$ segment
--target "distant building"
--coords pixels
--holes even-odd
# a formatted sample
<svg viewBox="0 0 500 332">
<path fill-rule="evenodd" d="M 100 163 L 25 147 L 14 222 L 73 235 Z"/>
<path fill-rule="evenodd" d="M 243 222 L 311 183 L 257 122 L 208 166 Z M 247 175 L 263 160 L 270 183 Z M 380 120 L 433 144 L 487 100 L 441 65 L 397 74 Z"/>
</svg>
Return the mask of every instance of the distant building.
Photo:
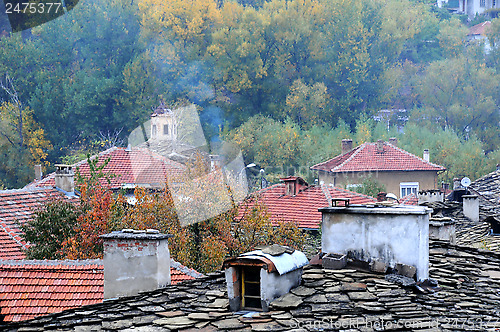
<svg viewBox="0 0 500 332">
<path fill-rule="evenodd" d="M 390 139 L 389 142 L 380 141 L 373 143 L 365 143 L 352 149 L 352 140 L 342 140 L 342 154 L 311 167 L 311 169 L 317 171 L 320 183 L 330 184 L 334 186 L 347 188 L 359 186 L 367 179 L 371 178 L 384 185 L 387 192 L 393 193 L 402 198 L 412 193 L 417 194 L 420 190 L 438 189 L 437 177 L 438 173 L 444 171 L 444 167 L 429 162 L 429 151 L 425 149 L 423 159 L 397 147 L 397 139 Z"/>
</svg>

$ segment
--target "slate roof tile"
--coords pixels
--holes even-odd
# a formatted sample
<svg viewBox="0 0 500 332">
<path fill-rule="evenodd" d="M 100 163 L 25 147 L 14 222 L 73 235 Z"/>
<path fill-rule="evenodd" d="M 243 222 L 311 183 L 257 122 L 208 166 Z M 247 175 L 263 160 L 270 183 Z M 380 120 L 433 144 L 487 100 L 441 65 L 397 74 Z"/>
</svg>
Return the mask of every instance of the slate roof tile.
<svg viewBox="0 0 500 332">
<path fill-rule="evenodd" d="M 40 328 L 45 330 L 74 331 L 89 328 L 87 321 L 91 321 L 95 330 L 126 329 L 137 331 L 159 331 L 163 329 L 186 331 L 201 329 L 209 331 L 242 330 L 273 331 L 287 330 L 306 331 L 329 330 L 360 331 L 387 330 L 439 331 L 480 330 L 500 328 L 500 254 L 484 250 L 437 241 L 430 241 L 430 277 L 438 281 L 440 288 L 423 294 L 414 287 L 404 287 L 386 280 L 385 275 L 355 269 L 349 266 L 342 270 L 327 270 L 317 266 L 307 266 L 304 270 L 302 285 L 272 303 L 270 312 L 258 312 L 249 317 L 243 317 L 243 313 L 235 313 L 228 310 L 224 273 L 213 273 L 204 277 L 131 297 L 127 297 L 36 318 L 30 321 L 13 323 L 5 327 L 10 330 L 16 331 Z M 210 293 L 211 300 L 207 302 Z"/>
<path fill-rule="evenodd" d="M 385 171 L 445 171 L 444 167 L 428 162 L 410 153 L 387 142 L 384 142 L 384 147 L 382 153 L 377 150 L 377 143 L 365 143 L 344 154 L 339 155 L 327 161 L 312 166 L 311 169 L 334 173 L 345 172 Z"/>
</svg>

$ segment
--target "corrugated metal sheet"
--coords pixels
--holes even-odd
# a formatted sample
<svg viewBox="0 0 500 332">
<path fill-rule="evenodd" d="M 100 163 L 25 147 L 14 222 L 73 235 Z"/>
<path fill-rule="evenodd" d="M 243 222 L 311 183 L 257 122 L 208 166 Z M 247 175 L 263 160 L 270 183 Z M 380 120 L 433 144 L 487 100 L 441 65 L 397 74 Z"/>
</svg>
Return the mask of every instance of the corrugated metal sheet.
<svg viewBox="0 0 500 332">
<path fill-rule="evenodd" d="M 280 275 L 284 274 L 302 267 L 308 264 L 309 262 L 307 258 L 303 252 L 296 250 L 291 254 L 284 253 L 284 254 L 273 256 L 272 255 L 263 253 L 262 250 L 255 250 L 238 256 L 242 258 L 253 259 L 251 258 L 258 259 L 264 257 L 272 261 Z"/>
</svg>

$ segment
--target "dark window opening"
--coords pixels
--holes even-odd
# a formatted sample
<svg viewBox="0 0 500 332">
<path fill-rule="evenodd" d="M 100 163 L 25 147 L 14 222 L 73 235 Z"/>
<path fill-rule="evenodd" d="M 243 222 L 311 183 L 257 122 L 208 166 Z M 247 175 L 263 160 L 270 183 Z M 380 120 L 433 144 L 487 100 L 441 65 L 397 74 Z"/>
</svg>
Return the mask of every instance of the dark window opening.
<svg viewBox="0 0 500 332">
<path fill-rule="evenodd" d="M 163 134 L 165 135 L 168 135 L 169 133 L 169 128 L 168 124 L 165 124 L 163 130 L 164 128 L 163 132 L 164 130 Z"/>
<path fill-rule="evenodd" d="M 242 289 L 242 307 L 245 308 L 258 309 L 262 309 L 261 299 L 260 282 L 260 267 L 243 267 L 242 270 Z"/>
</svg>

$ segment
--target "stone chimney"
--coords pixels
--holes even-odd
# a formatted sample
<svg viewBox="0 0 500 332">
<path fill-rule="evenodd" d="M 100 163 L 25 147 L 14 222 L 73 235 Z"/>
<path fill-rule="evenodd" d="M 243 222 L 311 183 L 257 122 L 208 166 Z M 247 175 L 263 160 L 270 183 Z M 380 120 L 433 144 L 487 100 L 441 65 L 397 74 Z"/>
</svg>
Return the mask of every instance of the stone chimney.
<svg viewBox="0 0 500 332">
<path fill-rule="evenodd" d="M 352 139 L 344 139 L 341 141 L 342 153 L 343 154 L 344 154 L 352 150 L 353 146 L 353 144 Z"/>
<path fill-rule="evenodd" d="M 171 283 L 170 268 L 170 257 L 168 245 L 168 238 L 172 237 L 171 235 L 161 234 L 156 230 L 139 231 L 128 229 L 121 230 L 100 236 L 104 241 L 104 299 L 135 295 L 142 291 L 148 291 L 167 286 Z"/>
<path fill-rule="evenodd" d="M 453 181 L 453 190 L 455 190 L 463 188 L 462 184 L 461 183 L 461 179 L 459 178 L 454 178 Z"/>
<path fill-rule="evenodd" d="M 291 176 L 286 178 L 282 178 L 279 180 L 285 183 L 285 195 L 288 196 L 294 196 L 298 194 L 301 191 L 305 189 L 309 186 L 307 182 L 300 177 Z"/>
<path fill-rule="evenodd" d="M 389 138 L 389 143 L 394 146 L 397 146 L 397 138 L 395 137 L 391 137 L 393 138 Z"/>
<path fill-rule="evenodd" d="M 40 165 L 35 165 L 34 167 L 35 175 L 35 179 L 36 181 L 40 181 L 42 178 L 42 166 Z"/>
<path fill-rule="evenodd" d="M 377 144 L 377 152 L 379 153 L 383 153 L 384 151 L 384 141 L 379 139 L 376 144 Z"/>
<path fill-rule="evenodd" d="M 430 160 L 430 156 L 429 151 L 428 149 L 424 149 L 423 154 L 423 160 L 427 161 L 428 163 Z"/>
<path fill-rule="evenodd" d="M 60 164 L 56 164 L 55 181 L 55 186 L 60 189 L 64 191 L 69 193 L 74 192 L 74 177 L 73 166 L 69 165 Z"/>
<path fill-rule="evenodd" d="M 323 253 L 328 254 L 345 255 L 354 260 L 370 266 L 377 266 L 376 270 L 385 270 L 390 268 L 400 271 L 406 271 L 402 274 L 412 278 L 416 274 L 417 280 L 424 280 L 429 278 L 429 215 L 432 210 L 426 207 L 410 206 L 381 207 L 365 206 L 350 206 L 348 207 L 329 207 L 318 209 L 322 214 L 322 241 L 321 245 Z"/>
<path fill-rule="evenodd" d="M 466 217 L 475 222 L 479 222 L 479 200 L 477 195 L 464 195 L 462 196 L 463 202 L 463 212 Z"/>
<path fill-rule="evenodd" d="M 496 165 L 496 171 L 500 171 L 500 163 Z"/>
</svg>

